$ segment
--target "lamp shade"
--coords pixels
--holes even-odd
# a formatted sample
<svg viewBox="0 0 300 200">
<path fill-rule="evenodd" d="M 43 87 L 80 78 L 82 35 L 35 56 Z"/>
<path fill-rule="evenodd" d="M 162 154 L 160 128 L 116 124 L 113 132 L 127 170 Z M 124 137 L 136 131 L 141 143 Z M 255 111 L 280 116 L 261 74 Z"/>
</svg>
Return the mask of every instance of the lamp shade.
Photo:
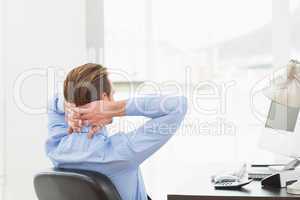
<svg viewBox="0 0 300 200">
<path fill-rule="evenodd" d="M 285 105 L 291 107 L 300 108 L 300 64 L 299 62 L 295 60 L 291 60 L 288 64 L 286 68 L 285 68 L 280 72 L 272 75 L 270 80 L 269 83 L 268 87 L 264 88 L 263 90 L 263 94 L 271 100 L 283 105 Z"/>
</svg>

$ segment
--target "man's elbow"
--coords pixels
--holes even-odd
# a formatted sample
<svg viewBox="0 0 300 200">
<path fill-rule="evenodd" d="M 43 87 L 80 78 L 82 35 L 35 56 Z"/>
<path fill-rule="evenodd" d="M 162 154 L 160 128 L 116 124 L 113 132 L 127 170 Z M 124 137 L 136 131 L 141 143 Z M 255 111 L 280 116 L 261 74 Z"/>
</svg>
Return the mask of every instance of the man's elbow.
<svg viewBox="0 0 300 200">
<path fill-rule="evenodd" d="M 177 129 L 181 126 L 181 122 L 182 123 L 187 112 L 188 106 L 188 101 L 186 97 L 184 96 L 179 96 L 175 98 L 177 98 L 177 103 L 176 110 L 171 116 L 170 114 L 171 118 L 169 119 L 170 121 L 170 125 L 171 127 L 169 133 L 170 134 L 172 135 L 176 133 Z"/>
</svg>

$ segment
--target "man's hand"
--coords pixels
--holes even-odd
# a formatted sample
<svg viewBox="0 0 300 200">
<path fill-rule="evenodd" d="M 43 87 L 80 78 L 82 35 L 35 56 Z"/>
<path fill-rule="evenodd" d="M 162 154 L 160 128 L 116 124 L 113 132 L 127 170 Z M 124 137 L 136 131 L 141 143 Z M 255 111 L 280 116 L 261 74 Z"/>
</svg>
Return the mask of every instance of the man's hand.
<svg viewBox="0 0 300 200">
<path fill-rule="evenodd" d="M 69 125 L 68 132 L 70 134 L 74 132 L 80 132 L 81 130 L 82 124 L 82 120 L 80 118 L 80 113 L 78 112 L 78 108 L 76 108 L 75 104 L 70 103 L 66 102 L 64 104 L 65 116 L 65 120 L 68 124 Z"/>
<path fill-rule="evenodd" d="M 90 125 L 91 127 L 88 134 L 88 138 L 92 138 L 95 133 L 106 125 L 112 122 L 112 118 L 116 116 L 123 116 L 125 113 L 125 101 L 120 101 L 116 102 L 112 101 L 106 101 L 98 100 L 100 101 L 95 101 L 85 105 L 78 107 L 72 104 L 66 102 L 65 105 L 66 116 L 69 127 L 68 133 L 79 132 L 81 131 L 82 126 L 86 125 Z"/>
</svg>

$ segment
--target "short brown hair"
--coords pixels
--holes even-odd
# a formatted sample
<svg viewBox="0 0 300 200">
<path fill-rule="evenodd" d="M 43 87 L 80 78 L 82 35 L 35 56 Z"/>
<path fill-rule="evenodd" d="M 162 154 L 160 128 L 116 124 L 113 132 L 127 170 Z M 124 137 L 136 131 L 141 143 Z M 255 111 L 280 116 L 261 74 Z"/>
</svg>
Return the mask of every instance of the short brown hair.
<svg viewBox="0 0 300 200">
<path fill-rule="evenodd" d="M 64 97 L 67 102 L 73 103 L 77 106 L 80 106 L 89 103 L 93 101 L 100 100 L 101 96 L 104 92 L 109 96 L 111 92 L 111 85 L 108 79 L 108 74 L 106 68 L 98 64 L 88 63 L 81 66 L 75 68 L 69 72 L 64 82 Z"/>
</svg>

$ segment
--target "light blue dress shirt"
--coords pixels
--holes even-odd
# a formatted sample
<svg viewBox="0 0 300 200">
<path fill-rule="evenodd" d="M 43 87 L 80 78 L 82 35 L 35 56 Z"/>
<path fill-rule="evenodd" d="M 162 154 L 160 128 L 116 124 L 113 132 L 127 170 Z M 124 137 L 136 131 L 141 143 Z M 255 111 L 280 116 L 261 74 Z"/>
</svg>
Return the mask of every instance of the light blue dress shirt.
<svg viewBox="0 0 300 200">
<path fill-rule="evenodd" d="M 186 98 L 182 96 L 174 97 L 150 96 L 134 98 L 127 100 L 126 105 L 126 116 L 144 116 L 150 118 L 144 125 L 128 133 L 116 133 L 109 137 L 105 128 L 100 131 L 91 139 L 87 138 L 88 127 L 84 127 L 80 134 L 67 134 L 67 130 L 68 126 L 65 120 L 63 105 L 64 100 L 56 95 L 50 102 L 48 113 L 48 122 L 49 137 L 46 142 L 46 153 L 56 167 L 91 170 L 102 173 L 109 177 L 116 187 L 120 194 L 123 200 L 146 200 L 147 196 L 141 172 L 139 167 L 142 162 L 154 153 L 167 142 L 176 131 L 180 125 L 185 115 L 187 108 L 187 102 Z"/>
</svg>

